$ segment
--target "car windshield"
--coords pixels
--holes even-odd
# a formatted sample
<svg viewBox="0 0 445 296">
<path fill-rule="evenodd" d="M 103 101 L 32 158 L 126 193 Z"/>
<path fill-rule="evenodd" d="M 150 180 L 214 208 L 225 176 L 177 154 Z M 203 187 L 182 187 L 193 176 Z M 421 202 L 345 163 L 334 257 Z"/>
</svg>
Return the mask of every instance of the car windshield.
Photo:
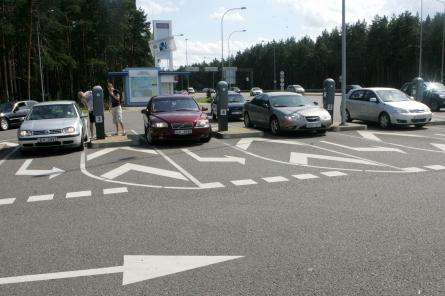
<svg viewBox="0 0 445 296">
<path fill-rule="evenodd" d="M 387 102 L 392 102 L 409 101 L 410 99 L 406 94 L 398 90 L 394 89 L 395 90 L 377 90 L 376 92 L 382 101 Z"/>
<path fill-rule="evenodd" d="M 33 107 L 28 116 L 27 120 L 42 120 L 46 119 L 69 118 L 75 118 L 77 115 L 74 106 L 71 104 L 57 104 L 55 105 L 47 105 L 33 106 Z"/>
<path fill-rule="evenodd" d="M 13 107 L 13 105 L 9 102 L 5 103 L 0 104 L 0 112 L 4 113 L 9 112 L 11 112 Z"/>
<path fill-rule="evenodd" d="M 244 97 L 242 95 L 236 94 L 238 95 L 228 95 L 228 102 L 231 103 L 244 103 L 245 101 Z"/>
<path fill-rule="evenodd" d="M 309 105 L 313 105 L 313 104 L 310 100 L 303 96 L 295 95 L 285 95 L 281 96 L 275 96 L 270 98 L 270 103 L 272 107 L 300 107 Z"/>
<path fill-rule="evenodd" d="M 252 88 L 252 90 L 259 90 L 261 89 L 257 87 L 253 87 L 255 88 Z"/>
<path fill-rule="evenodd" d="M 445 91 L 445 86 L 443 84 L 436 82 L 432 83 L 428 83 L 426 84 L 427 86 L 427 90 L 438 91 Z"/>
<path fill-rule="evenodd" d="M 152 105 L 152 111 L 153 113 L 162 112 L 185 111 L 199 111 L 199 108 L 196 102 L 191 98 L 164 98 L 160 99 L 155 99 Z"/>
</svg>

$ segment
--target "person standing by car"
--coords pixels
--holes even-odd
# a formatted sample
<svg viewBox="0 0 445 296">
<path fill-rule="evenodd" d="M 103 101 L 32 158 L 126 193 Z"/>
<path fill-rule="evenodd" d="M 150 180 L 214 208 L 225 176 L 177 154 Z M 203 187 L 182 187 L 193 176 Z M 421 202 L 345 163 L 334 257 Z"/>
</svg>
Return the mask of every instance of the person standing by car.
<svg viewBox="0 0 445 296">
<path fill-rule="evenodd" d="M 113 122 L 116 126 L 116 135 L 119 135 L 119 126 L 121 127 L 122 133 L 125 137 L 126 134 L 123 123 L 122 109 L 121 104 L 121 97 L 120 93 L 116 88 L 115 90 L 112 83 L 108 83 L 107 87 L 109 95 L 109 110 L 112 114 L 113 120 Z"/>
<path fill-rule="evenodd" d="M 91 90 L 83 92 L 81 91 L 78 92 L 78 97 L 81 103 L 87 107 L 89 113 L 90 129 L 90 136 L 92 139 L 95 138 L 94 134 L 95 118 L 93 104 L 93 95 Z"/>
</svg>

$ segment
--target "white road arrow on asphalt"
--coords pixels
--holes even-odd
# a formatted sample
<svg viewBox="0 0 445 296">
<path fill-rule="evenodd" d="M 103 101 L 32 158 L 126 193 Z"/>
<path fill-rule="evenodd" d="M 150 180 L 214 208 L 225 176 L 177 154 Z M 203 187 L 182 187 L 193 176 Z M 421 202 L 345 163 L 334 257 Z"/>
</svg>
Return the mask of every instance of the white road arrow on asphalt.
<svg viewBox="0 0 445 296">
<path fill-rule="evenodd" d="M 247 150 L 253 142 L 266 142 L 282 144 L 294 145 L 301 146 L 308 145 L 306 144 L 294 141 L 276 140 L 260 138 L 241 138 L 235 146 L 243 150 Z"/>
<path fill-rule="evenodd" d="M 386 147 L 377 146 L 371 147 L 352 147 L 335 143 L 330 142 L 326 141 L 320 141 L 320 142 L 348 149 L 361 152 L 396 152 L 406 154 L 404 151 L 396 148 Z"/>
<path fill-rule="evenodd" d="M 445 151 L 445 144 L 430 143 L 432 144 L 430 145 L 432 145 L 443 151 Z"/>
<path fill-rule="evenodd" d="M 383 132 L 369 131 L 357 131 L 362 137 L 370 140 L 379 141 L 381 142 L 382 140 L 375 135 L 380 135 L 399 136 L 416 138 L 427 138 L 429 137 L 414 134 L 402 133 Z"/>
<path fill-rule="evenodd" d="M 17 147 L 18 145 L 17 143 L 7 142 L 0 142 L 0 146 L 1 148 L 8 147 Z"/>
<path fill-rule="evenodd" d="M 34 170 L 28 169 L 33 159 L 27 159 L 19 169 L 16 173 L 16 175 L 35 176 L 43 176 L 48 175 L 50 179 L 54 178 L 60 175 L 65 172 L 65 171 L 58 168 L 54 167 L 50 170 Z"/>
<path fill-rule="evenodd" d="M 123 273 L 122 281 L 122 285 L 126 285 L 164 276 L 198 268 L 210 265 L 240 258 L 244 256 L 150 256 L 128 255 L 124 257 L 124 264 L 120 266 L 81 270 L 29 275 L 0 278 L 0 285 L 50 280 L 100 275 L 108 274 Z"/>
<path fill-rule="evenodd" d="M 369 165 L 378 166 L 383 166 L 382 164 L 376 163 L 368 160 L 352 158 L 344 157 L 328 156 L 324 155 L 312 154 L 301 153 L 291 152 L 290 161 L 288 162 L 303 165 L 308 165 L 308 158 L 327 160 L 350 163 Z"/>
<path fill-rule="evenodd" d="M 108 179 L 114 179 L 130 171 L 136 171 L 166 177 L 187 181 L 189 180 L 182 174 L 176 171 L 167 170 L 146 166 L 129 163 L 123 165 L 104 174 L 101 177 Z"/>
<path fill-rule="evenodd" d="M 150 154 L 156 154 L 158 153 L 154 150 L 150 149 L 138 149 L 130 147 L 118 147 L 114 148 L 105 148 L 93 153 L 87 155 L 87 161 L 97 158 L 115 151 L 120 149 L 129 151 L 133 151 L 138 152 Z"/>
<path fill-rule="evenodd" d="M 245 158 L 236 157 L 224 155 L 224 157 L 201 157 L 194 153 L 188 149 L 182 149 L 183 153 L 184 152 L 193 158 L 200 162 L 236 162 L 240 164 L 245 165 Z"/>
</svg>

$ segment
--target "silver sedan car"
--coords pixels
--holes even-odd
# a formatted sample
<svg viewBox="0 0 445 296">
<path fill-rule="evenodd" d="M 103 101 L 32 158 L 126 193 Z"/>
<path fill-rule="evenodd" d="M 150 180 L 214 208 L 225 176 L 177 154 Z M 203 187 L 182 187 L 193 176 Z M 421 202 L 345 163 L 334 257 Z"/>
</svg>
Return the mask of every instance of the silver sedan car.
<svg viewBox="0 0 445 296">
<path fill-rule="evenodd" d="M 22 151 L 26 151 L 38 148 L 50 147 L 57 148 L 77 148 L 83 151 L 84 145 L 88 138 L 87 132 L 89 129 L 88 115 L 82 113 L 77 104 L 73 101 L 54 101 L 35 104 L 27 116 L 18 130 L 18 142 Z"/>
<path fill-rule="evenodd" d="M 363 88 L 350 91 L 346 101 L 346 116 L 348 123 L 355 119 L 372 122 L 378 122 L 381 128 L 387 128 L 393 125 L 414 125 L 419 128 L 432 120 L 432 114 L 430 108 L 422 103 L 415 101 L 400 90 L 389 88 Z"/>
<path fill-rule="evenodd" d="M 244 118 L 244 123 L 246 127 L 250 127 L 254 125 L 260 127 L 269 127 L 273 134 L 278 134 L 282 131 L 313 130 L 321 132 L 325 132 L 327 128 L 331 125 L 332 121 L 330 114 L 324 109 L 304 96 L 295 93 L 287 92 L 271 92 L 258 95 L 252 101 L 245 103 L 243 112 Z"/>
</svg>

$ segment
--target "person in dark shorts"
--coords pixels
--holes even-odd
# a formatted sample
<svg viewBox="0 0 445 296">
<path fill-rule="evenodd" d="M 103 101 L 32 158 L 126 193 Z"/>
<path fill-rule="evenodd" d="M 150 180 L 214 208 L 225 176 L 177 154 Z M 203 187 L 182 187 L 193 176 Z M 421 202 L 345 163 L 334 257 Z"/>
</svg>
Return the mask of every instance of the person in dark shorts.
<svg viewBox="0 0 445 296">
<path fill-rule="evenodd" d="M 112 114 L 113 120 L 113 122 L 116 126 L 116 135 L 119 135 L 119 126 L 121 127 L 122 135 L 126 136 L 126 131 L 125 131 L 123 123 L 123 119 L 121 103 L 121 96 L 120 92 L 116 89 L 115 90 L 112 83 L 108 83 L 107 87 L 109 95 L 109 110 Z"/>
<path fill-rule="evenodd" d="M 95 138 L 94 133 L 95 118 L 93 106 L 93 96 L 92 91 L 84 91 L 86 92 L 79 91 L 78 93 L 78 97 L 81 102 L 88 108 L 90 125 L 90 136 L 91 138 Z"/>
</svg>

